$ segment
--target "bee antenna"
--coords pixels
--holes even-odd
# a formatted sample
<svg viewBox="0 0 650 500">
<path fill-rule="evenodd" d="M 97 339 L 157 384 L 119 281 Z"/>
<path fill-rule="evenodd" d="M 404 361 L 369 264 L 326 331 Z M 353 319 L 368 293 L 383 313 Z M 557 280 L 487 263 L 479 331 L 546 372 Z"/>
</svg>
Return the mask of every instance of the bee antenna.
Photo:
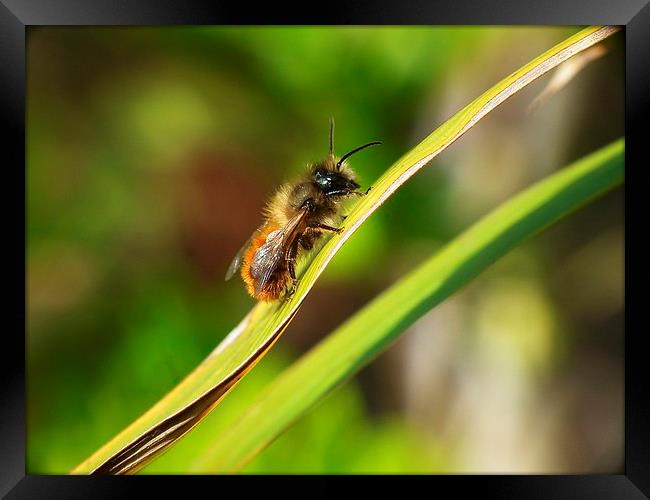
<svg viewBox="0 0 650 500">
<path fill-rule="evenodd" d="M 329 155 L 333 155 L 333 143 L 334 125 L 334 121 L 333 117 L 329 117 Z"/>
<path fill-rule="evenodd" d="M 368 143 L 361 146 L 351 151 L 346 154 L 340 159 L 339 160 L 336 165 L 337 169 L 340 169 L 341 166 L 344 161 L 351 156 L 356 153 L 368 147 L 376 145 L 380 145 L 383 143 L 380 141 L 374 141 L 369 143 Z"/>
</svg>

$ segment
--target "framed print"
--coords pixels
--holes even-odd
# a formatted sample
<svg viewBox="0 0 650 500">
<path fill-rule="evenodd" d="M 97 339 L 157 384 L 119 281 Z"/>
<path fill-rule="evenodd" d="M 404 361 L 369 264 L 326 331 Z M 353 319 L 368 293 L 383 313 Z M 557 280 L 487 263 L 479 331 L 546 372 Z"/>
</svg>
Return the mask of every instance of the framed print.
<svg viewBox="0 0 650 500">
<path fill-rule="evenodd" d="M 329 10 L 321 20 L 296 12 L 248 13 L 227 4 L 144 2 L 126 6 L 105 2 L 1 2 L 1 55 L 7 167 L 21 218 L 9 225 L 24 242 L 22 286 L 25 301 L 20 328 L 7 328 L 7 371 L 2 391 L 2 494 L 9 498 L 117 496 L 143 484 L 255 480 L 348 481 L 434 481 L 464 492 L 488 492 L 499 498 L 643 498 L 650 493 L 648 405 L 643 386 L 647 373 L 634 289 L 640 273 L 628 273 L 641 246 L 629 221 L 640 217 L 635 178 L 643 168 L 640 125 L 648 104 L 647 46 L 650 9 L 643 1 L 555 3 L 551 8 L 525 3 L 472 6 L 470 2 Z"/>
</svg>

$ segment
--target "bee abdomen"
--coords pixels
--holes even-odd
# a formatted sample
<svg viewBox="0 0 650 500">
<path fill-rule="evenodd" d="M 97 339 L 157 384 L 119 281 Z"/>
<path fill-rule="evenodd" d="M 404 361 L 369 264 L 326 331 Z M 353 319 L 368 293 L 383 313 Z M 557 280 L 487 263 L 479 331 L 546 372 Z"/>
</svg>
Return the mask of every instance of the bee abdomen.
<svg viewBox="0 0 650 500">
<path fill-rule="evenodd" d="M 262 290 L 258 290 L 259 284 L 263 274 L 263 268 L 257 264 L 262 260 L 264 256 L 260 254 L 260 250 L 263 246 L 271 233 L 277 230 L 278 226 L 274 224 L 267 224 L 252 241 L 244 255 L 241 270 L 241 275 L 249 295 L 258 300 L 267 301 L 275 300 L 279 298 L 291 279 L 287 266 L 285 262 L 280 262 Z"/>
</svg>

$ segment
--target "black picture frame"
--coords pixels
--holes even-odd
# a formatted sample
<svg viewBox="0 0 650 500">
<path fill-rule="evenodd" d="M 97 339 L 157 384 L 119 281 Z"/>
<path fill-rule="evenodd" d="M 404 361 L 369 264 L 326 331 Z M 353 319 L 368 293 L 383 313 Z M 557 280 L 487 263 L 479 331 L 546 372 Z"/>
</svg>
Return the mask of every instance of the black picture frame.
<svg viewBox="0 0 650 500">
<path fill-rule="evenodd" d="M 214 1 L 210 2 L 154 0 L 137 1 L 75 0 L 0 0 L 0 103 L 4 125 L 4 173 L 11 176 L 3 199 L 7 200 L 4 220 L 6 229 L 5 247 L 11 250 L 12 262 L 6 262 L 5 269 L 15 271 L 15 279 L 5 281 L 6 297 L 17 302 L 15 307 L 6 301 L 8 316 L 16 318 L 16 323 L 6 323 L 2 346 L 4 375 L 0 389 L 0 494 L 9 498 L 98 498 L 123 496 L 135 488 L 156 486 L 167 489 L 171 482 L 193 481 L 196 487 L 214 488 L 213 481 L 250 481 L 252 477 L 200 476 L 153 477 L 38 476 L 25 474 L 25 335 L 26 330 L 25 297 L 25 274 L 18 269 L 25 266 L 25 254 L 18 241 L 25 241 L 25 81 L 26 31 L 33 26 L 85 25 L 272 24 L 462 24 L 577 25 L 608 24 L 624 25 L 626 53 L 626 166 L 632 181 L 625 184 L 626 224 L 625 265 L 626 318 L 625 323 L 625 472 L 619 475 L 451 476 L 407 476 L 411 481 L 435 481 L 434 492 L 442 486 L 453 488 L 457 494 L 472 492 L 503 498 L 643 498 L 650 495 L 650 398 L 644 388 L 644 381 L 650 379 L 650 364 L 645 358 L 640 299 L 631 291 L 641 287 L 644 272 L 628 273 L 643 245 L 629 223 L 641 219 L 641 198 L 633 191 L 645 187 L 640 173 L 648 171 L 648 161 L 642 162 L 643 143 L 642 120 L 647 116 L 650 88 L 650 6 L 646 0 L 545 0 L 508 0 L 485 2 L 462 1 L 391 3 L 344 6 L 328 2 L 325 8 L 281 9 L 275 4 L 264 7 Z M 295 481 L 313 480 L 333 490 L 351 477 L 310 477 L 291 478 L 293 488 L 300 487 Z M 387 476 L 366 476 L 362 480 L 383 483 Z"/>
</svg>

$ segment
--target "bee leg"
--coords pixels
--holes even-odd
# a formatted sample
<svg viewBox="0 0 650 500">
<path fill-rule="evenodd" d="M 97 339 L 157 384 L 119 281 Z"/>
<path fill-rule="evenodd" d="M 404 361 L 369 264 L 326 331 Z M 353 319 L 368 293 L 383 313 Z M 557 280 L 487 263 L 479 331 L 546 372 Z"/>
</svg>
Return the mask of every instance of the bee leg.
<svg viewBox="0 0 650 500">
<path fill-rule="evenodd" d="M 315 225 L 309 227 L 319 229 L 324 231 L 333 232 L 339 234 L 344 229 L 340 228 L 335 228 L 331 226 L 323 224 L 313 224 Z"/>
<path fill-rule="evenodd" d="M 285 293 L 285 298 L 287 299 L 291 297 L 295 292 L 297 281 L 295 270 L 295 257 L 297 252 L 299 240 L 296 240 L 295 244 L 291 247 L 285 258 L 286 259 L 287 269 L 291 278 L 291 285 L 287 286 Z"/>
<path fill-rule="evenodd" d="M 372 188 L 372 186 L 370 186 L 365 192 L 353 191 L 352 191 L 347 194 L 362 197 L 368 194 L 369 192 Z"/>
<path fill-rule="evenodd" d="M 297 280 L 294 280 L 291 285 L 291 286 L 287 288 L 285 298 L 288 299 L 293 296 L 296 290 Z"/>
<path fill-rule="evenodd" d="M 287 288 L 286 293 L 286 297 L 289 298 L 295 293 L 298 281 L 296 277 L 293 262 L 290 262 L 288 267 L 291 278 L 291 283 Z"/>
<path fill-rule="evenodd" d="M 286 255 L 287 268 L 293 282 L 295 283 L 296 279 L 295 266 L 295 261 L 298 248 L 299 240 L 296 240 L 292 245 Z"/>
<path fill-rule="evenodd" d="M 293 282 L 295 283 L 296 279 L 295 269 L 293 260 L 289 260 L 287 263 L 288 270 Z"/>
</svg>

